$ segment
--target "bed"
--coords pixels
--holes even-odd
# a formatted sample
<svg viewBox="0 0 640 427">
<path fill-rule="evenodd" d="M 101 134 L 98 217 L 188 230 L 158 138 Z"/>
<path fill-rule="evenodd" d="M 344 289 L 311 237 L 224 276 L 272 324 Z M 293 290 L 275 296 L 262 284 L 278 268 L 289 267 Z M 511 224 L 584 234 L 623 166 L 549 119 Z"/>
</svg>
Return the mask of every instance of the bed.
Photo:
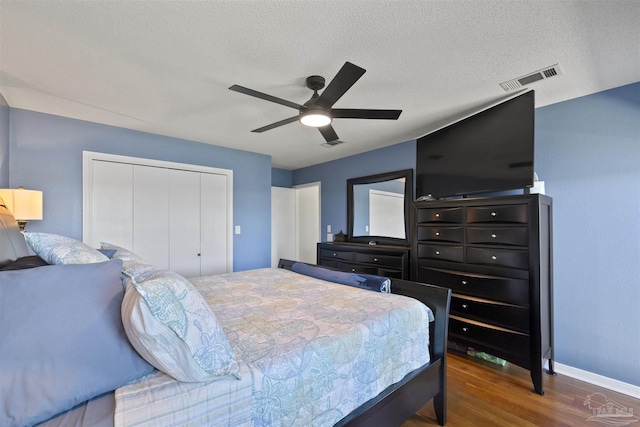
<svg viewBox="0 0 640 427">
<path fill-rule="evenodd" d="M 327 270 L 282 259 L 278 269 L 262 269 L 186 280 L 170 272 L 160 271 L 126 249 L 104 243 L 101 252 L 68 238 L 42 233 L 26 233 L 30 248 L 38 256 L 32 256 L 13 218 L 0 204 L 0 371 L 0 393 L 4 393 L 0 424 L 57 426 L 204 425 L 261 426 L 274 425 L 399 426 L 432 398 L 439 424 L 446 424 L 446 343 L 450 290 L 396 279 L 391 282 L 391 293 L 377 292 L 384 278 L 368 278 L 374 287 L 352 286 L 320 279 Z M 198 305 L 186 315 L 194 317 L 193 327 L 182 335 L 197 333 L 197 341 L 175 340 L 185 314 L 174 307 L 177 301 L 187 308 L 191 297 Z M 69 377 L 77 377 L 76 391 L 51 408 L 51 395 L 60 400 L 61 390 L 67 392 Z M 166 295 L 172 288 L 178 297 L 173 300 Z M 26 416 L 17 413 L 24 408 L 33 411 Z M 314 274 L 300 274 L 300 268 L 306 268 Z M 39 401 L 45 409 L 34 408 Z"/>
</svg>

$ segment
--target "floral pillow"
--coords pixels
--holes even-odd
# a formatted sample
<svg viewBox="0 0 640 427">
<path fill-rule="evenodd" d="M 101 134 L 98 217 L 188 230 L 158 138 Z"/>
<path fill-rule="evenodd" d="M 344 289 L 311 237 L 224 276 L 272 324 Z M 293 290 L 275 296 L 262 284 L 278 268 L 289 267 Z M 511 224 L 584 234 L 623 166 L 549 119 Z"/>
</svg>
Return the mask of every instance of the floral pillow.
<svg viewBox="0 0 640 427">
<path fill-rule="evenodd" d="M 68 237 L 55 234 L 27 232 L 25 235 L 25 239 L 34 252 L 48 264 L 87 264 L 108 261 L 108 257 L 84 243 Z"/>
<path fill-rule="evenodd" d="M 212 380 L 220 376 L 229 375 L 240 379 L 239 367 L 222 327 L 204 299 L 188 280 L 173 272 L 157 269 L 153 271 L 147 270 L 132 278 L 135 288 L 131 288 L 126 292 L 122 307 L 122 317 L 125 331 L 134 348 L 151 364 L 179 381 L 192 382 L 203 382 Z"/>
<path fill-rule="evenodd" d="M 111 259 L 119 259 L 123 261 L 123 271 L 133 267 L 140 264 L 148 265 L 149 264 L 146 260 L 134 253 L 126 249 L 116 245 L 109 243 L 105 242 L 101 242 L 101 250 L 114 250 L 115 252 L 111 254 Z"/>
</svg>

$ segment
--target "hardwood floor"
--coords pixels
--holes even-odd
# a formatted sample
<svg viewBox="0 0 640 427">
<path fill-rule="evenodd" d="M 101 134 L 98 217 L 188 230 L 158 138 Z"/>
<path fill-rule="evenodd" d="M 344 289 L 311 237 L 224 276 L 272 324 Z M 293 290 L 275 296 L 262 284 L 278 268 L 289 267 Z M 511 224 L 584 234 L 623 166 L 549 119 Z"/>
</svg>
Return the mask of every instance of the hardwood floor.
<svg viewBox="0 0 640 427">
<path fill-rule="evenodd" d="M 521 426 L 525 427 L 538 426 L 550 427 L 565 426 L 612 426 L 629 425 L 633 427 L 640 427 L 640 400 L 558 374 L 557 376 L 544 375 L 544 396 L 540 396 L 530 391 L 532 387 L 529 372 L 512 364 L 502 367 L 488 362 L 457 355 L 449 354 L 448 363 L 447 427 L 507 427 Z M 401 426 L 403 427 L 421 427 L 438 425 L 431 401 L 415 415 Z M 607 418 L 603 415 L 590 419 L 594 414 L 594 409 L 606 403 L 610 403 L 609 409 L 617 409 L 621 415 Z"/>
</svg>

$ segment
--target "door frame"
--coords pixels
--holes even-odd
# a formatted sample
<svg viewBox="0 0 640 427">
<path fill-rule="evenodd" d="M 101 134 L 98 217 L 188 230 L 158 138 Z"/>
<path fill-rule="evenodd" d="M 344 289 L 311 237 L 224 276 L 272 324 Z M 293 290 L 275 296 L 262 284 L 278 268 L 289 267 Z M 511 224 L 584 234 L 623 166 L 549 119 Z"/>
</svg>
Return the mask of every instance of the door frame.
<svg viewBox="0 0 640 427">
<path fill-rule="evenodd" d="M 226 175 L 227 179 L 227 184 L 226 211 L 228 227 L 226 233 L 226 268 L 229 273 L 233 271 L 233 170 L 212 167 L 143 158 L 88 151 L 83 151 L 83 218 L 82 223 L 83 241 L 89 241 L 92 232 L 90 221 L 85 221 L 85 218 L 90 218 L 92 214 L 91 209 L 92 191 L 91 184 L 93 176 L 92 171 L 93 161 L 99 161 L 156 167 L 160 168 L 181 170 L 222 175 Z"/>
</svg>

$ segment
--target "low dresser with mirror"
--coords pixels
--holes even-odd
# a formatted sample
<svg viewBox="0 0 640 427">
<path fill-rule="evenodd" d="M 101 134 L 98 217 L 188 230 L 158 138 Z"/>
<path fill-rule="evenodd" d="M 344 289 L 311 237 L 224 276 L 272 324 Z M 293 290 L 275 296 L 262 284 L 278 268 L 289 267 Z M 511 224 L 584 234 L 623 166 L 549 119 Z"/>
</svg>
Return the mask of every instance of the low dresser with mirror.
<svg viewBox="0 0 640 427">
<path fill-rule="evenodd" d="M 410 216 L 413 197 L 413 171 L 409 169 L 356 178 L 347 180 L 347 204 L 348 230 L 345 241 L 317 243 L 317 264 L 356 273 L 377 275 L 408 280 L 410 276 L 409 262 L 410 244 L 409 234 L 411 230 Z"/>
</svg>

